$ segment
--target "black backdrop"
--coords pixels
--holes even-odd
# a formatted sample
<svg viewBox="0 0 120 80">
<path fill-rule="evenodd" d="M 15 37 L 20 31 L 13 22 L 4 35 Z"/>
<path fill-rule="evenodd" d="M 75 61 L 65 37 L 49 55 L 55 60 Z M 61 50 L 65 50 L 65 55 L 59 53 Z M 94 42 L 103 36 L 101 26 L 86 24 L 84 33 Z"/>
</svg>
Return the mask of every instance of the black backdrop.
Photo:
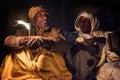
<svg viewBox="0 0 120 80">
<path fill-rule="evenodd" d="M 120 28 L 120 18 L 119 14 L 120 14 L 118 6 L 119 6 L 118 1 L 114 0 L 1 0 L 0 3 L 1 7 L 0 8 L 0 42 L 0 57 L 2 57 L 1 60 L 3 58 L 5 53 L 3 45 L 3 42 L 6 36 L 7 36 L 12 32 L 14 32 L 14 29 L 12 29 L 13 21 L 16 19 L 25 19 L 26 21 L 28 20 L 27 15 L 28 8 L 33 5 L 41 5 L 45 7 L 48 11 L 50 15 L 49 25 L 52 26 L 57 26 L 65 30 L 68 30 L 73 31 L 74 29 L 74 22 L 76 17 L 80 10 L 82 10 L 87 9 L 91 11 L 97 15 L 101 21 L 101 28 L 105 30 L 119 30 Z"/>
</svg>

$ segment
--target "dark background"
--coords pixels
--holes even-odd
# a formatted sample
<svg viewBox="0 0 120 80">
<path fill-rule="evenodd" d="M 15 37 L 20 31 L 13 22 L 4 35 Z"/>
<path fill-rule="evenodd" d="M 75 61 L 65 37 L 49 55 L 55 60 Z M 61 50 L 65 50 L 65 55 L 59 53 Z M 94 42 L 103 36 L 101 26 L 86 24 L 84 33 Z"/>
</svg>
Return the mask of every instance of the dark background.
<svg viewBox="0 0 120 80">
<path fill-rule="evenodd" d="M 120 19 L 119 12 L 120 14 L 119 10 L 118 5 L 119 7 L 118 1 L 114 0 L 2 0 L 0 4 L 3 5 L 0 8 L 1 9 L 0 16 L 0 28 L 1 26 L 0 32 L 0 36 L 1 38 L 8 35 L 8 33 L 13 24 L 13 21 L 16 19 L 22 19 L 27 21 L 27 12 L 30 6 L 35 5 L 41 5 L 45 7 L 48 11 L 50 15 L 49 19 L 50 26 L 58 26 L 64 29 L 74 30 L 74 23 L 75 19 L 78 14 L 80 10 L 84 10 L 85 9 L 89 10 L 98 15 L 99 18 L 100 16 L 100 20 L 101 18 L 103 23 L 104 21 L 104 26 L 103 28 L 107 30 L 113 30 L 115 28 L 119 28 L 120 22 L 119 24 Z"/>
<path fill-rule="evenodd" d="M 79 11 L 86 9 L 92 12 L 96 15 L 98 16 L 98 17 L 101 21 L 101 26 L 100 24 L 101 29 L 102 29 L 110 31 L 115 31 L 120 29 L 120 20 L 119 4 L 118 0 L 1 0 L 0 3 L 1 7 L 0 8 L 0 43 L 0 57 L 4 58 L 5 52 L 3 44 L 5 37 L 9 35 L 13 32 L 14 32 L 14 20 L 22 19 L 23 20 L 28 21 L 27 13 L 30 6 L 35 5 L 41 5 L 45 7 L 48 11 L 50 15 L 49 18 L 49 25 L 52 26 L 57 26 L 65 30 L 74 31 L 74 22 L 76 18 L 77 14 L 78 16 Z M 117 33 L 119 33 L 118 31 Z"/>
</svg>

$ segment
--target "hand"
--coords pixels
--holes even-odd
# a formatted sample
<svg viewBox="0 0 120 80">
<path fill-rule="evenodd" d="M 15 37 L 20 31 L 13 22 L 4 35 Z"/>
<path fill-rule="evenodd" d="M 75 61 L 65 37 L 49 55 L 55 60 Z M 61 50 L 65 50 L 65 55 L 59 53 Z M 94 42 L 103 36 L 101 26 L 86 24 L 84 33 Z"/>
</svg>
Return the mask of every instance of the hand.
<svg viewBox="0 0 120 80">
<path fill-rule="evenodd" d="M 61 34 L 61 30 L 56 28 L 52 28 L 51 31 L 47 36 L 48 38 L 54 42 L 57 42 L 61 40 L 61 39 L 65 40 L 65 37 Z"/>
<path fill-rule="evenodd" d="M 32 36 L 28 42 L 27 45 L 29 47 L 31 47 L 29 48 L 33 50 L 36 49 L 41 46 L 44 47 L 48 47 L 48 46 L 51 41 L 49 38 L 41 36 Z"/>
<path fill-rule="evenodd" d="M 29 40 L 29 38 L 28 37 L 25 37 L 21 38 L 19 42 L 19 46 L 26 46 Z"/>
<path fill-rule="evenodd" d="M 90 38 L 92 39 L 86 39 L 83 41 L 81 43 L 87 46 L 89 46 L 93 45 L 96 40 L 95 38 Z"/>
</svg>

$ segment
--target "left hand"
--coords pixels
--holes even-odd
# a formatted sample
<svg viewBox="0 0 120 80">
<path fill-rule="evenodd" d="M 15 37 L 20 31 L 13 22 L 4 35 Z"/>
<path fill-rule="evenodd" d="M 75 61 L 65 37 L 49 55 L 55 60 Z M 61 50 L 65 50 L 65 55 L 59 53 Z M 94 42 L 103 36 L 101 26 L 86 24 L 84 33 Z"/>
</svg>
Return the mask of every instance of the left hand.
<svg viewBox="0 0 120 80">
<path fill-rule="evenodd" d="M 65 38 L 60 32 L 61 30 L 56 28 L 52 28 L 52 29 L 49 35 L 46 36 L 51 40 L 55 42 L 62 40 L 61 39 L 65 40 Z"/>
<path fill-rule="evenodd" d="M 31 37 L 28 43 L 27 42 L 27 46 L 31 48 L 31 49 L 35 49 L 41 46 L 43 46 L 43 45 L 48 43 L 49 41 L 50 43 L 50 39 L 47 38 L 42 36 L 31 36 Z"/>
</svg>

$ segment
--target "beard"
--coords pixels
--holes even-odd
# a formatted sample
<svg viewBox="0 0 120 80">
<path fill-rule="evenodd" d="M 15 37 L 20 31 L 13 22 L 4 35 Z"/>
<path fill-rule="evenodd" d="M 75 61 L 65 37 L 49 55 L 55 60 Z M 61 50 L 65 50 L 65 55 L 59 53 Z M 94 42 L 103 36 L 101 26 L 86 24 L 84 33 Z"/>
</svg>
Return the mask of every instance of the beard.
<svg viewBox="0 0 120 80">
<path fill-rule="evenodd" d="M 42 26 L 40 24 L 37 28 L 36 26 L 36 32 L 38 35 L 42 35 L 49 27 L 46 25 Z"/>
</svg>

